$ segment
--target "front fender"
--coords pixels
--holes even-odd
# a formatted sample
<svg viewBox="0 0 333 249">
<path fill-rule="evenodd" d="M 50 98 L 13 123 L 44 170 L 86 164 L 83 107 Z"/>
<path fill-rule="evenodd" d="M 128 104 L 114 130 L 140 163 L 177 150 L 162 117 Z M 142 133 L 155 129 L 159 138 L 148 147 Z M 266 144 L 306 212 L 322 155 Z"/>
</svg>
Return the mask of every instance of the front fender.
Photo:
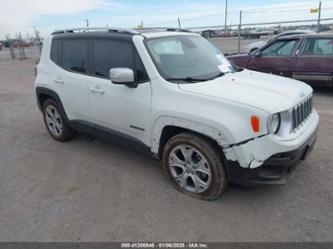
<svg viewBox="0 0 333 249">
<path fill-rule="evenodd" d="M 195 121 L 182 118 L 173 117 L 167 116 L 163 116 L 158 118 L 154 125 L 151 145 L 152 143 L 151 149 L 153 153 L 158 153 L 159 149 L 161 136 L 164 128 L 168 126 L 173 126 L 177 127 L 182 128 L 196 132 L 206 136 L 216 141 L 219 146 L 225 148 L 229 146 L 229 142 L 226 134 L 226 131 L 222 131 L 214 127 Z"/>
</svg>

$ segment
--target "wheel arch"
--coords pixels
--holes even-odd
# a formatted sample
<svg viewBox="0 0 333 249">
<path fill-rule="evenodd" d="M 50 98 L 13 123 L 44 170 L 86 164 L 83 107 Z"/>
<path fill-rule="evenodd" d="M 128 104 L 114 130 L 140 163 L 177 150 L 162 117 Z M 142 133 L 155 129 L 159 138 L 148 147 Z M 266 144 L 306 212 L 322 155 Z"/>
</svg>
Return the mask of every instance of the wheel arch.
<svg viewBox="0 0 333 249">
<path fill-rule="evenodd" d="M 54 91 L 48 88 L 42 87 L 36 87 L 36 91 L 37 103 L 38 107 L 42 112 L 43 105 L 47 99 L 52 99 L 57 102 L 65 115 L 65 118 L 68 120 L 65 110 L 64 110 L 62 102 L 58 94 Z"/>
<path fill-rule="evenodd" d="M 152 142 L 151 150 L 155 154 L 160 158 L 161 154 L 166 143 L 170 138 L 178 134 L 183 132 L 187 132 L 191 133 L 208 138 L 215 146 L 221 148 L 228 147 L 229 143 L 227 138 L 225 134 L 221 131 L 213 127 L 194 121 L 186 120 L 179 118 L 165 117 L 161 117 L 156 122 L 153 129 Z"/>
</svg>

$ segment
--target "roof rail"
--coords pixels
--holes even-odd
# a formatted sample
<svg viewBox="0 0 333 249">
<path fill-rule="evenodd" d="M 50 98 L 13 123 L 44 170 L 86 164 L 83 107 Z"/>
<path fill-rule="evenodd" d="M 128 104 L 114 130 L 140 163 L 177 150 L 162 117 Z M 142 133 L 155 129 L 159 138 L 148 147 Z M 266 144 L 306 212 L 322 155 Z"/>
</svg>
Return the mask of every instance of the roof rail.
<svg viewBox="0 0 333 249">
<path fill-rule="evenodd" d="M 150 27 L 131 29 L 124 28 L 104 27 L 84 27 L 82 28 L 78 28 L 66 29 L 58 30 L 54 31 L 51 35 L 63 34 L 68 33 L 91 32 L 98 31 L 112 32 L 119 33 L 125 33 L 135 35 L 142 33 L 140 32 L 149 31 L 161 31 L 182 32 L 192 32 L 191 30 L 179 28 L 169 27 Z"/>
<path fill-rule="evenodd" d="M 121 28 L 107 27 L 85 27 L 83 28 L 77 28 L 58 30 L 54 31 L 51 35 L 62 34 L 69 33 L 88 32 L 98 31 L 113 32 L 123 33 L 132 34 L 139 34 L 136 30 L 132 29 Z"/>
<path fill-rule="evenodd" d="M 145 27 L 143 28 L 136 28 L 135 30 L 139 32 L 142 31 L 155 31 L 153 30 L 160 31 L 164 31 L 181 32 L 192 32 L 191 30 L 187 29 L 178 28 L 170 27 Z"/>
</svg>

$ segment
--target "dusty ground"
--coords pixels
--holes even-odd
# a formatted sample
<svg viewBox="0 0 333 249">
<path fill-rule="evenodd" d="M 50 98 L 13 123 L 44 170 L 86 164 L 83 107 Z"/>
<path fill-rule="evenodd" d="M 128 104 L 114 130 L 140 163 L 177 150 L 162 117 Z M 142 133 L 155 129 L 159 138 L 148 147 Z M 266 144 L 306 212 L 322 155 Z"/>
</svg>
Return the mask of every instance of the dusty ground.
<svg viewBox="0 0 333 249">
<path fill-rule="evenodd" d="M 315 90 L 315 106 L 319 112 L 321 119 L 318 142 L 308 160 L 301 164 L 293 181 L 288 186 L 245 189 L 232 185 L 222 198 L 213 202 L 200 201 L 186 196 L 173 189 L 164 178 L 159 162 L 132 151 L 98 139 L 82 136 L 68 143 L 59 143 L 52 140 L 45 130 L 41 115 L 37 109 L 33 89 L 33 59 L 21 61 L 0 61 L 0 241 L 164 241 L 168 240 L 179 241 L 333 241 L 333 90 Z"/>
</svg>

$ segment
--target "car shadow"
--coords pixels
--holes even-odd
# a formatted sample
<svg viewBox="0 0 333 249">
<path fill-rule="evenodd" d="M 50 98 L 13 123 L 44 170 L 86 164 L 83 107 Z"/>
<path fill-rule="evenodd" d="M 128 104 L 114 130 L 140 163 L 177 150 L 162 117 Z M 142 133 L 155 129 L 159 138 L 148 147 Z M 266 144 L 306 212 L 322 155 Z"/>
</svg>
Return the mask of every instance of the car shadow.
<svg viewBox="0 0 333 249">
<path fill-rule="evenodd" d="M 106 157 L 105 160 L 120 161 L 124 170 L 135 172 L 134 175 L 138 172 L 146 172 L 143 174 L 140 173 L 140 177 L 146 178 L 145 182 L 150 182 L 155 186 L 159 185 L 159 188 L 155 188 L 157 192 L 152 195 L 159 196 L 159 192 L 162 191 L 169 196 L 174 195 L 176 199 L 181 199 L 185 198 L 187 203 L 197 202 L 197 199 L 187 196 L 173 188 L 165 176 L 162 168 L 161 161 L 153 158 L 124 144 L 120 144 L 114 141 L 98 138 L 85 134 L 79 134 L 76 140 L 82 147 L 93 147 L 99 158 Z M 245 199 L 251 201 L 261 201 L 262 198 L 278 198 L 285 190 L 286 192 L 288 188 L 284 186 L 269 186 L 271 185 L 260 187 L 244 187 L 236 184 L 230 183 L 228 188 L 222 196 L 213 202 L 221 203 L 221 205 L 234 205 L 238 203 L 243 203 Z M 159 182 L 154 182 L 157 178 Z M 160 187 L 163 186 L 164 190 Z"/>
<path fill-rule="evenodd" d="M 322 96 L 333 96 L 333 87 L 321 87 L 315 86 L 317 87 L 312 86 L 313 89 L 315 94 L 320 94 Z"/>
</svg>

